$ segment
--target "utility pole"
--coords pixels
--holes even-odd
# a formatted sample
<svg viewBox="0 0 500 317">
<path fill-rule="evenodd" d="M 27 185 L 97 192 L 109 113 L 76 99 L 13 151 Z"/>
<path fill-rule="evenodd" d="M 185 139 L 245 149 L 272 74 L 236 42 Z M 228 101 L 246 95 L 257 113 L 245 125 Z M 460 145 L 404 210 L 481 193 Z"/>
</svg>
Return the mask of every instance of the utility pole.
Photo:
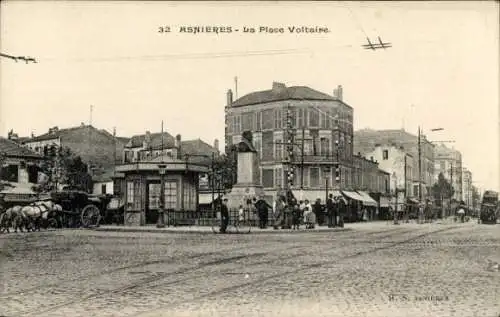
<svg viewBox="0 0 500 317">
<path fill-rule="evenodd" d="M 394 183 L 395 201 L 394 218 L 394 224 L 397 225 L 399 224 L 398 219 L 398 194 L 397 179 L 395 171 L 393 174 L 394 179 Z"/>
<path fill-rule="evenodd" d="M 419 202 L 421 205 L 422 201 L 422 187 L 421 185 L 422 181 L 422 177 L 421 158 L 421 129 L 419 125 L 418 130 L 418 169 L 419 175 L 418 179 L 419 183 Z"/>
<path fill-rule="evenodd" d="M 450 183 L 451 189 L 449 201 L 449 212 L 450 212 L 449 216 L 451 216 L 452 212 L 452 208 L 451 205 L 454 194 L 453 191 L 453 170 L 454 168 L 453 161 L 451 162 L 450 175 Z"/>
<path fill-rule="evenodd" d="M 407 197 L 407 155 L 408 154 L 404 153 L 404 192 L 404 199 L 408 198 Z M 408 222 L 407 215 L 407 211 L 405 207 L 406 206 L 405 204 L 406 200 L 402 201 L 404 210 L 402 210 L 404 218 L 405 218 L 404 221 Z"/>
<path fill-rule="evenodd" d="M 162 155 L 162 164 L 159 165 L 160 183 L 160 205 L 158 217 L 157 222 L 157 228 L 161 228 L 165 227 L 164 215 L 165 213 L 165 175 L 167 170 L 167 166 L 163 161 L 163 121 L 162 119 L 161 126 L 161 137 L 162 149 L 161 147 Z"/>
<path fill-rule="evenodd" d="M 211 183 L 210 188 L 211 186 L 212 199 L 212 203 L 211 205 L 212 209 L 212 213 L 214 217 L 215 215 L 215 154 L 216 153 L 212 152 L 211 163 Z"/>
<path fill-rule="evenodd" d="M 342 190 L 341 185 L 342 185 L 341 181 L 341 177 L 340 156 L 340 129 L 338 132 L 337 139 L 335 140 L 336 148 L 336 161 L 334 165 L 335 173 L 335 181 L 340 194 L 341 195 L 342 195 L 341 190 Z M 341 210 L 340 209 L 341 202 L 339 199 L 338 207 L 335 209 L 338 210 L 339 221 L 341 226 L 343 226 L 343 222 Z M 338 225 L 337 220 L 337 213 L 335 213 L 334 216 L 334 227 Z"/>
<path fill-rule="evenodd" d="M 236 76 L 234 77 L 235 85 L 235 100 L 238 99 L 238 77 Z"/>
<path fill-rule="evenodd" d="M 301 179 L 300 188 L 302 192 L 304 188 L 304 176 L 305 156 L 305 142 L 313 140 L 312 138 L 305 138 L 305 129 L 306 128 L 302 127 L 302 135 L 301 142 L 299 145 L 302 147 L 300 148 L 301 154 L 300 165 Z"/>
<path fill-rule="evenodd" d="M 302 132 L 301 151 L 301 162 L 300 166 L 301 170 L 301 186 L 300 184 L 301 191 L 303 190 L 304 186 L 304 155 L 305 137 L 305 130 L 303 126 L 302 128 Z M 305 121 L 305 118 L 304 119 Z"/>
<path fill-rule="evenodd" d="M 290 105 L 285 108 L 286 114 L 286 125 L 284 133 L 284 142 L 275 142 L 274 145 L 285 145 L 287 154 L 286 155 L 284 166 L 287 177 L 285 184 L 285 191 L 287 194 L 289 189 L 290 191 L 293 184 L 295 169 L 295 163 L 294 146 L 299 145 L 295 142 L 294 119 Z M 291 202 L 287 201 L 287 205 Z M 288 197 L 290 195 L 285 195 Z"/>
</svg>

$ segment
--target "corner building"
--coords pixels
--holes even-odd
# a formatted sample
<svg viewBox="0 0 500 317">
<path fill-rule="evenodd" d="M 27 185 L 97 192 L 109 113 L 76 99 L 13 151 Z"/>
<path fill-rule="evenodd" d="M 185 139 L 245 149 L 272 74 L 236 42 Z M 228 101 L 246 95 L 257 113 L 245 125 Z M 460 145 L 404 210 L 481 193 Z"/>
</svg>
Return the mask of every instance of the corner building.
<svg viewBox="0 0 500 317">
<path fill-rule="evenodd" d="M 332 96 L 304 86 L 288 87 L 281 83 L 274 82 L 270 90 L 252 92 L 234 101 L 231 89 L 227 93 L 227 103 L 225 111 L 226 127 L 225 135 L 226 151 L 233 145 L 240 142 L 243 131 L 252 131 L 253 143 L 259 155 L 259 177 L 267 194 L 272 194 L 286 186 L 286 161 L 288 156 L 285 144 L 288 140 L 286 131 L 287 111 L 291 113 L 294 136 L 294 156 L 292 162 L 295 168 L 292 190 L 301 190 L 303 199 L 315 200 L 319 198 L 325 200 L 327 181 L 330 190 L 339 189 L 335 181 L 333 165 L 338 159 L 341 170 L 341 190 L 353 189 L 354 184 L 353 155 L 353 108 L 342 100 L 342 86 L 335 89 Z M 328 166 L 330 171 L 324 168 Z"/>
</svg>

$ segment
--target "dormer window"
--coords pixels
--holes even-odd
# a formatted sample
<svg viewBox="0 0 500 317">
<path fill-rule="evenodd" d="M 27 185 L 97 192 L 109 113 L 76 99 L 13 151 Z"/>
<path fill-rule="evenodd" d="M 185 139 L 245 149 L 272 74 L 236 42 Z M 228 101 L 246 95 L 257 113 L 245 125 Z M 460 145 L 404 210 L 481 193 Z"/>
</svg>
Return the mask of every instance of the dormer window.
<svg viewBox="0 0 500 317">
<path fill-rule="evenodd" d="M 383 160 L 387 160 L 388 158 L 388 150 L 383 150 Z"/>
</svg>

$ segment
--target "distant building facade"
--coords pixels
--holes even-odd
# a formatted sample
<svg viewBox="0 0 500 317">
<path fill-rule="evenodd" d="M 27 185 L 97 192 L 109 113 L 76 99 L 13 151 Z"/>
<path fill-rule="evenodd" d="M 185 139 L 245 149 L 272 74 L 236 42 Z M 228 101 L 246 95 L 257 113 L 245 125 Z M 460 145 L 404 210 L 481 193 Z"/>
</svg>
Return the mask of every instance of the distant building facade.
<svg viewBox="0 0 500 317">
<path fill-rule="evenodd" d="M 407 196 L 419 198 L 419 189 L 422 188 L 422 199 L 430 198 L 431 194 L 430 190 L 434 182 L 434 145 L 423 136 L 421 138 L 420 152 L 421 162 L 421 177 L 419 177 L 419 164 L 418 137 L 403 130 L 380 130 L 363 129 L 354 132 L 354 148 L 356 152 L 360 152 L 364 156 L 374 156 L 375 159 L 380 162 L 380 168 L 392 174 L 396 173 L 398 188 L 406 189 Z M 406 156 L 406 179 L 404 176 L 404 159 Z M 394 183 L 393 179 L 390 183 Z"/>
<path fill-rule="evenodd" d="M 414 193 L 413 183 L 418 181 L 415 177 L 413 169 L 414 161 L 412 154 L 406 152 L 402 146 L 388 145 L 379 145 L 377 144 L 373 150 L 373 151 L 364 153 L 364 157 L 375 160 L 377 162 L 380 169 L 385 171 L 391 175 L 391 179 L 389 187 L 391 192 L 395 192 L 395 188 L 404 192 L 406 197 L 417 197 Z"/>
<path fill-rule="evenodd" d="M 43 157 L 31 150 L 23 147 L 14 141 L 6 138 L 0 137 L 0 180 L 16 183 L 28 184 L 29 183 L 34 184 L 38 183 L 39 164 L 43 162 Z"/>
<path fill-rule="evenodd" d="M 353 158 L 354 175 L 353 184 L 354 188 L 358 191 L 363 191 L 369 193 L 375 193 L 388 194 L 390 190 L 390 174 L 385 171 L 380 169 L 379 163 L 373 159 L 368 159 L 360 155 L 354 155 Z"/>
<path fill-rule="evenodd" d="M 444 176 L 451 184 L 453 186 L 454 192 L 453 198 L 458 201 L 462 200 L 462 181 L 463 183 L 462 174 L 463 169 L 462 166 L 462 157 L 461 153 L 457 150 L 449 148 L 442 144 L 435 147 L 435 164 L 434 168 L 435 172 L 434 177 L 434 181 L 437 181 L 439 175 L 441 172 Z"/>
<path fill-rule="evenodd" d="M 86 125 L 82 123 L 80 126 L 69 128 L 60 129 L 57 127 L 50 128 L 47 133 L 23 140 L 24 146 L 43 156 L 46 148 L 52 146 L 68 148 L 76 155 L 80 156 L 85 163 L 91 165 L 91 169 L 112 167 L 115 163 L 121 161 L 121 156 L 123 152 L 124 143 L 123 138 L 117 138 L 105 130 L 96 128 L 90 125 Z"/>
<path fill-rule="evenodd" d="M 272 194 L 286 185 L 285 167 L 287 156 L 285 143 L 287 139 L 286 129 L 287 111 L 290 111 L 293 123 L 294 137 L 294 159 L 293 164 L 296 168 L 294 175 L 293 190 L 303 189 L 304 197 L 315 200 L 319 196 L 318 191 L 326 189 L 326 179 L 330 187 L 335 186 L 333 163 L 337 161 L 337 153 L 341 170 L 341 186 L 343 190 L 354 189 L 353 148 L 353 108 L 343 101 L 343 93 L 340 85 L 332 96 L 304 86 L 288 87 L 281 83 L 274 82 L 271 90 L 252 92 L 234 101 L 232 91 L 228 91 L 225 117 L 226 123 L 225 138 L 226 150 L 240 142 L 243 131 L 251 131 L 253 136 L 253 144 L 258 152 L 260 180 L 267 194 Z M 326 166 L 332 168 L 328 172 Z M 307 197 L 309 192 L 312 197 Z"/>
<path fill-rule="evenodd" d="M 115 169 L 119 174 L 114 177 L 114 192 L 127 202 L 126 207 L 129 218 L 125 223 L 138 224 L 156 223 L 160 196 L 159 188 L 160 184 L 159 165 L 165 163 L 167 167 L 166 174 L 165 200 L 168 208 L 177 211 L 196 211 L 209 195 L 203 195 L 203 191 L 211 191 L 208 183 L 203 181 L 208 178 L 213 157 L 220 155 L 218 148 L 218 140 L 214 140 L 214 147 L 200 139 L 182 141 L 181 134 L 174 137 L 167 132 L 153 133 L 148 131 L 140 135 L 134 135 L 124 147 L 123 164 Z M 135 166 L 141 167 L 137 171 Z"/>
<path fill-rule="evenodd" d="M 462 171 L 462 199 L 465 203 L 468 206 L 472 208 L 474 206 L 473 195 L 473 186 L 472 173 L 467 168 L 463 168 Z"/>
</svg>

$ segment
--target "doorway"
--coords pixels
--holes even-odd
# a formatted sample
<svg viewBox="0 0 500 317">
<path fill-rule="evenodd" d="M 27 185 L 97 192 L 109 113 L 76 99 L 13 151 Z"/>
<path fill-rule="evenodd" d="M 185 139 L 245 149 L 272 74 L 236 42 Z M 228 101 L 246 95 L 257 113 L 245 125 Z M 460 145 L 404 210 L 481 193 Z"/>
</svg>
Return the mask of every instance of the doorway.
<svg viewBox="0 0 500 317">
<path fill-rule="evenodd" d="M 148 186 L 146 188 L 146 198 L 147 196 L 145 215 L 145 220 L 146 224 L 156 224 L 158 220 L 159 203 L 160 193 L 160 182 L 152 181 L 153 182 L 148 182 Z"/>
</svg>

